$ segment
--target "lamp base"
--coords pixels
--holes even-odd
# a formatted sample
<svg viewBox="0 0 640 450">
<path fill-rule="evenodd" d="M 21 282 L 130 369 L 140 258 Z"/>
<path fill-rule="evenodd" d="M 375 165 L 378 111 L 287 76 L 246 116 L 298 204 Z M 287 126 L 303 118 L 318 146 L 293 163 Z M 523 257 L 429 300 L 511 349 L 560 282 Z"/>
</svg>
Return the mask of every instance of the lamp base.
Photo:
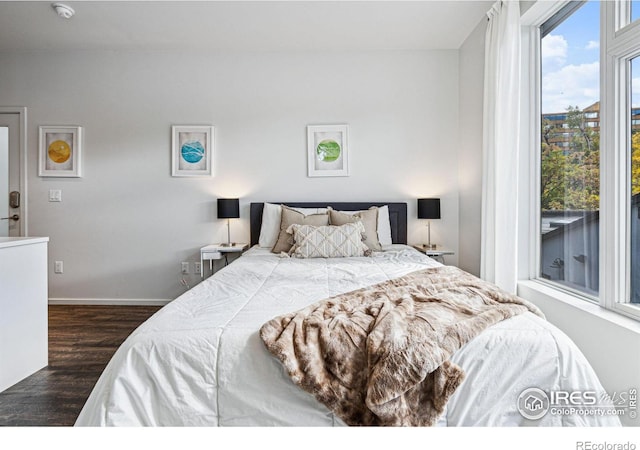
<svg viewBox="0 0 640 450">
<path fill-rule="evenodd" d="M 232 245 L 230 238 L 230 219 L 227 219 L 227 226 L 228 238 L 227 243 L 221 243 L 220 246 L 223 247 L 231 247 Z"/>
<path fill-rule="evenodd" d="M 431 244 L 430 227 L 430 220 L 428 221 L 427 222 L 428 238 L 428 242 L 427 244 L 423 244 L 423 248 L 427 249 L 428 250 L 435 250 L 436 248 L 436 244 Z"/>
</svg>

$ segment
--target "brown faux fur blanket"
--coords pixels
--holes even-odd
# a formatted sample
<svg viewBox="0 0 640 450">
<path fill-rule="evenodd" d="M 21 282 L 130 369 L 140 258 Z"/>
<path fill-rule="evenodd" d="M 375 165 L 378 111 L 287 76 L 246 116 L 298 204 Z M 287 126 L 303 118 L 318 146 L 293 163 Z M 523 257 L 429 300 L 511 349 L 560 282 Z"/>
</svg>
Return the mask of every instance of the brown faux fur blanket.
<svg viewBox="0 0 640 450">
<path fill-rule="evenodd" d="M 280 360 L 294 383 L 310 393 L 349 425 L 431 426 L 442 413 L 449 398 L 464 378 L 463 370 L 448 360 L 452 354 L 488 327 L 502 320 L 527 311 L 543 316 L 535 306 L 455 267 L 445 266 L 417 271 L 402 277 L 317 302 L 299 311 L 275 318 L 261 326 L 260 335 L 268 350 Z"/>
</svg>

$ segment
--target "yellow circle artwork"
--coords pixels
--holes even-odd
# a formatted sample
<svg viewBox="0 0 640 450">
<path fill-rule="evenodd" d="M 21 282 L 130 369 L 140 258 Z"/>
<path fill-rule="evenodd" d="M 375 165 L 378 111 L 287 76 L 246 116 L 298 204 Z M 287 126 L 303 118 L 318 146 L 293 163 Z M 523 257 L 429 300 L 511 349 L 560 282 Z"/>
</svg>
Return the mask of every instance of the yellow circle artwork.
<svg viewBox="0 0 640 450">
<path fill-rule="evenodd" d="M 48 148 L 48 155 L 51 160 L 56 163 L 62 163 L 66 162 L 69 158 L 71 154 L 71 150 L 69 145 L 65 141 L 58 140 L 51 143 Z"/>
</svg>

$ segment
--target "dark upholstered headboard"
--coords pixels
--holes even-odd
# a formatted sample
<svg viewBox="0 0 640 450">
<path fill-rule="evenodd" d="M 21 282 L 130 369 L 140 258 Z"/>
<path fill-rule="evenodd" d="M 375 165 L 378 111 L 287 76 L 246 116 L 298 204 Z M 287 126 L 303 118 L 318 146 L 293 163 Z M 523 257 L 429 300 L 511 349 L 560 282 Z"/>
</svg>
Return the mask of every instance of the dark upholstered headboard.
<svg viewBox="0 0 640 450">
<path fill-rule="evenodd" d="M 375 202 L 371 203 L 365 202 L 268 202 L 275 204 L 282 204 L 293 207 L 310 208 L 321 208 L 329 206 L 336 210 L 350 211 L 363 210 L 367 209 L 373 206 L 381 206 L 388 205 L 389 211 L 392 241 L 395 244 L 407 244 L 407 204 L 403 203 Z M 264 203 L 250 203 L 250 223 L 251 245 L 256 245 L 259 241 Z"/>
</svg>

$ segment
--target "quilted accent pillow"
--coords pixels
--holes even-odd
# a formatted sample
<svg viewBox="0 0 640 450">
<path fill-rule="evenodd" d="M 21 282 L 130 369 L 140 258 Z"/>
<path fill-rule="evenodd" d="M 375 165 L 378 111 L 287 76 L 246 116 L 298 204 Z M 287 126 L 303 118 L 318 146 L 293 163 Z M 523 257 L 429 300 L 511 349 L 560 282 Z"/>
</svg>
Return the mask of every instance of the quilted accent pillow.
<svg viewBox="0 0 640 450">
<path fill-rule="evenodd" d="M 329 209 L 329 214 L 330 224 L 339 226 L 348 223 L 362 222 L 364 227 L 364 241 L 368 248 L 373 251 L 381 251 L 382 247 L 378 238 L 378 207 L 373 207 L 368 210 L 359 211 L 355 213 L 351 214 L 344 212 Z"/>
<path fill-rule="evenodd" d="M 294 242 L 292 234 L 286 231 L 293 224 L 320 226 L 329 224 L 329 217 L 327 213 L 321 214 L 314 214 L 306 215 L 284 205 L 281 205 L 281 212 L 280 231 L 275 244 L 272 249 L 272 252 L 278 254 L 282 252 L 289 252 Z"/>
<path fill-rule="evenodd" d="M 327 258 L 361 256 L 368 256 L 371 252 L 368 247 L 364 244 L 363 239 L 364 227 L 361 221 L 338 226 L 314 226 L 293 224 L 287 229 L 293 234 L 295 243 L 289 253 L 292 256 L 300 258 Z"/>
</svg>

